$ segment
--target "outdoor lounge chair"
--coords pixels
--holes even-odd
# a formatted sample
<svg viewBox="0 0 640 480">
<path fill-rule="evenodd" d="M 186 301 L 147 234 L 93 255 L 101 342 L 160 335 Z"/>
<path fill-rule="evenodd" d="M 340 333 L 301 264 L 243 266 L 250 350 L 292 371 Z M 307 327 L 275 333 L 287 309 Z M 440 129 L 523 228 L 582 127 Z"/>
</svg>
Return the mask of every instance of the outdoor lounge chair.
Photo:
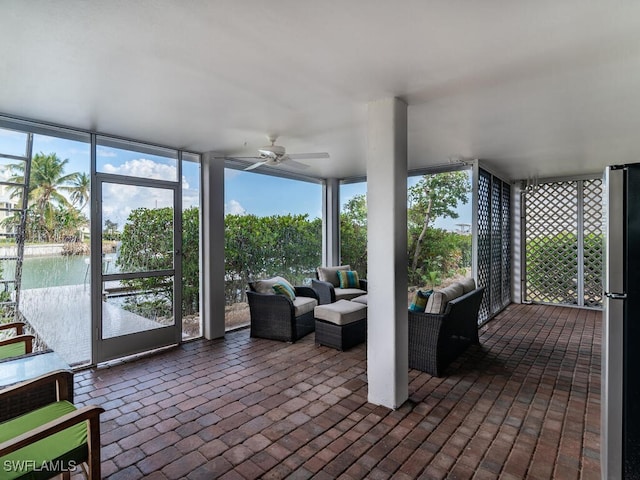
<svg viewBox="0 0 640 480">
<path fill-rule="evenodd" d="M 0 324 L 0 331 L 5 331 L 15 329 L 15 336 L 0 340 L 0 360 L 27 354 L 32 352 L 34 337 L 34 335 L 24 334 L 24 328 L 25 324 L 22 322 L 10 322 L 12 323 Z"/>
<path fill-rule="evenodd" d="M 20 405 L 22 399 L 31 395 L 37 395 L 42 386 L 55 382 L 59 393 L 56 401 L 36 409 L 26 409 L 17 416 L 0 423 L 0 465 L 3 479 L 30 478 L 51 478 L 62 473 L 64 478 L 70 478 L 70 473 L 82 464 L 86 464 L 89 479 L 101 479 L 100 458 L 100 436 L 99 415 L 105 411 L 102 407 L 88 406 L 78 409 L 66 398 L 68 375 L 67 371 L 55 371 L 32 380 L 18 384 L 0 391 L 0 401 Z"/>
<path fill-rule="evenodd" d="M 479 287 L 452 299 L 442 306 L 442 313 L 431 313 L 408 311 L 408 333 L 409 367 L 425 372 L 438 377 L 443 376 L 446 368 L 453 361 L 468 347 L 473 344 L 479 344 L 478 327 L 477 320 L 480 305 L 485 287 Z"/>
<path fill-rule="evenodd" d="M 344 271 L 351 271 L 350 265 L 343 265 L 335 267 L 318 267 L 316 271 L 317 279 L 312 279 L 312 287 L 318 294 L 320 304 L 326 304 L 333 303 L 339 300 L 350 300 L 367 294 L 367 281 L 364 279 L 359 279 L 359 288 L 340 288 L 339 278 L 337 273 L 339 270 Z"/>
<path fill-rule="evenodd" d="M 250 290 L 246 291 L 250 310 L 251 323 L 250 332 L 251 337 L 256 337 L 290 342 L 294 342 L 315 330 L 314 309 L 319 303 L 318 295 L 311 287 L 292 287 L 295 293 L 294 300 L 283 294 L 276 294 L 272 287 L 283 280 L 281 276 L 249 283 Z"/>
</svg>

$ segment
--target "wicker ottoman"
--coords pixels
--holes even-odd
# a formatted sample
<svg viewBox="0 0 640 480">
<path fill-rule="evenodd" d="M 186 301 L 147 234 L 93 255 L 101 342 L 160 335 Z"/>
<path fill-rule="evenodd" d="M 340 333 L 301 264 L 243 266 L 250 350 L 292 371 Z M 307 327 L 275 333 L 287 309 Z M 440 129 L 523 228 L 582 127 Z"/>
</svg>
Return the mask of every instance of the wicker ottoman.
<svg viewBox="0 0 640 480">
<path fill-rule="evenodd" d="M 367 333 L 367 325 L 366 321 L 367 309 L 366 305 L 345 300 L 340 300 L 334 303 L 316 306 L 314 310 L 315 322 L 315 341 L 317 345 L 323 345 L 341 350 L 345 350 L 365 341 Z"/>
</svg>

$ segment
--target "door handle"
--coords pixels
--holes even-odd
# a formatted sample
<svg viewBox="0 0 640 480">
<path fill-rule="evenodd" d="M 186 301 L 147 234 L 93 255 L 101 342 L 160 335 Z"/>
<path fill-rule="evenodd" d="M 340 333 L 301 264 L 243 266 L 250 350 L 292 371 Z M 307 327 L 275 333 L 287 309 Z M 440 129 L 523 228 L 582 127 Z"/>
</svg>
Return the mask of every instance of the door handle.
<svg viewBox="0 0 640 480">
<path fill-rule="evenodd" d="M 627 299 L 627 294 L 625 293 L 605 292 L 605 296 L 611 299 L 618 299 L 623 300 Z"/>
</svg>

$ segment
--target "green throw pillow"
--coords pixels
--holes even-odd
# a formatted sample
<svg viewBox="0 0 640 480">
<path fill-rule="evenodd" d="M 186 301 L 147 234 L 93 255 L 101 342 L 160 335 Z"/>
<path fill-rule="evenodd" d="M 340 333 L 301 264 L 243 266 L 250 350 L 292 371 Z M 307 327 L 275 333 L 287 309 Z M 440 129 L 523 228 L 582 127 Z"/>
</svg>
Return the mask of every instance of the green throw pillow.
<svg viewBox="0 0 640 480">
<path fill-rule="evenodd" d="M 296 297 L 295 293 L 295 290 L 285 283 L 277 282 L 272 287 L 276 294 L 281 294 L 287 296 L 290 300 L 294 301 Z"/>
<path fill-rule="evenodd" d="M 430 296 L 433 292 L 433 290 L 424 291 L 418 290 L 415 294 L 411 304 L 408 310 L 415 312 L 425 312 L 426 305 Z"/>
<path fill-rule="evenodd" d="M 337 272 L 339 283 L 340 288 L 359 288 L 359 279 L 357 271 L 351 270 L 339 270 Z"/>
</svg>

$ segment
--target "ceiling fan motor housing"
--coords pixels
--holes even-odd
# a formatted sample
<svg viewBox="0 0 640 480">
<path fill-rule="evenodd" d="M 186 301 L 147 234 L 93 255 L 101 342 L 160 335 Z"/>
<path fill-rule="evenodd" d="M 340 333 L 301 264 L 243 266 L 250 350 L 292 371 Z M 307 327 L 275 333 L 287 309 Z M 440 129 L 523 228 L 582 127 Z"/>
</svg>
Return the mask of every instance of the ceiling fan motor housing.
<svg viewBox="0 0 640 480">
<path fill-rule="evenodd" d="M 285 148 L 281 146 L 277 145 L 271 145 L 267 146 L 261 147 L 258 151 L 262 157 L 276 158 L 284 156 L 285 152 Z"/>
</svg>

